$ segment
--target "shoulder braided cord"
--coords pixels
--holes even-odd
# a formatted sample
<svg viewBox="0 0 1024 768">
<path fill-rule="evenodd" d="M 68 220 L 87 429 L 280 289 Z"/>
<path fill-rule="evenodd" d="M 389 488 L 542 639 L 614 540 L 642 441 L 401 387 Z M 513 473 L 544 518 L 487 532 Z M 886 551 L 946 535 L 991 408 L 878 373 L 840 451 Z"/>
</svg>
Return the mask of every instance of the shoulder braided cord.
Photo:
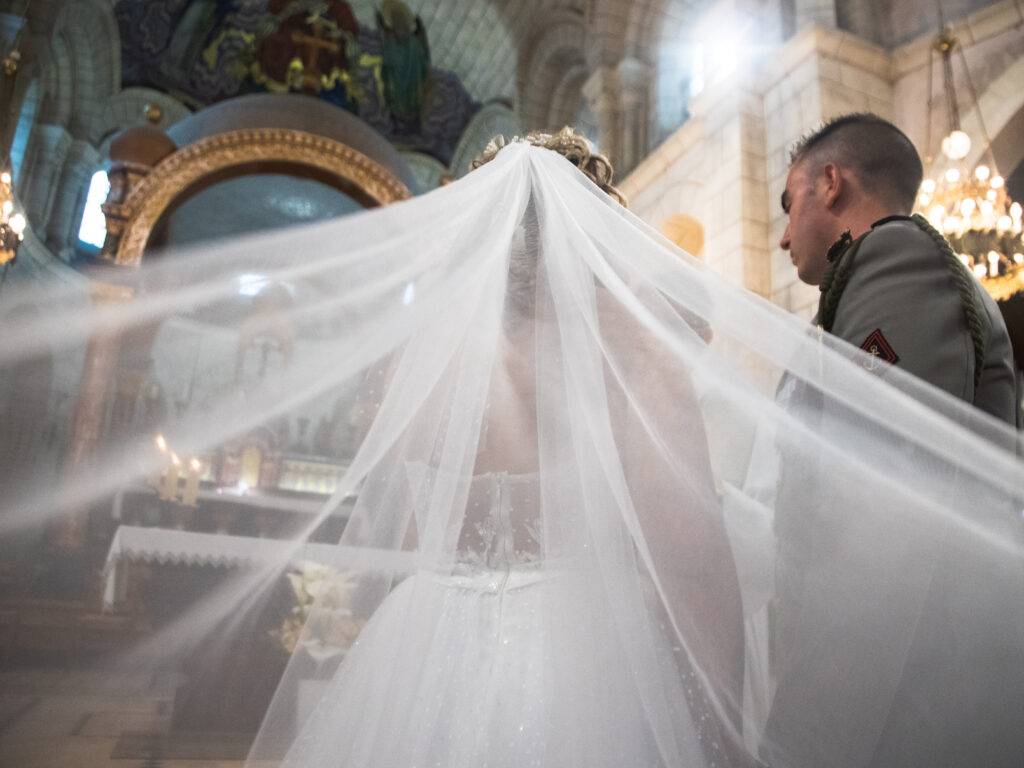
<svg viewBox="0 0 1024 768">
<path fill-rule="evenodd" d="M 840 300 L 852 274 L 853 258 L 864 238 L 862 236 L 850 244 L 846 251 L 830 262 L 820 286 L 821 296 L 819 301 L 818 320 L 823 329 L 827 332 L 831 332 Z"/>
<path fill-rule="evenodd" d="M 983 369 L 987 337 L 990 329 L 989 319 L 979 306 L 975 290 L 975 279 L 958 257 L 945 237 L 920 214 L 914 214 L 911 219 L 919 228 L 930 236 L 944 257 L 954 286 L 959 295 L 974 348 L 975 363 L 974 370 L 974 387 L 979 385 Z"/>
<path fill-rule="evenodd" d="M 982 312 L 978 304 L 974 288 L 974 278 L 956 255 L 948 241 L 922 215 L 914 214 L 910 219 L 923 231 L 929 235 L 943 256 L 953 284 L 956 289 L 963 308 L 975 355 L 974 384 L 976 388 L 981 380 L 989 324 L 987 316 Z M 842 255 L 830 263 L 820 286 L 821 298 L 819 303 L 818 320 L 825 332 L 831 332 L 840 300 L 852 273 L 853 258 L 865 236 L 861 235 Z"/>
</svg>

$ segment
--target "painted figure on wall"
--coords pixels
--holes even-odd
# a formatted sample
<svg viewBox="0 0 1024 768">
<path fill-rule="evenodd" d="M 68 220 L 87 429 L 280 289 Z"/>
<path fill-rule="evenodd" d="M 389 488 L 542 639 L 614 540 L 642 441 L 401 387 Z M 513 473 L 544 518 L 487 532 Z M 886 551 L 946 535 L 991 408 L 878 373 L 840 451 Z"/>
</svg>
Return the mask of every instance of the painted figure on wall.
<svg viewBox="0 0 1024 768">
<path fill-rule="evenodd" d="M 189 4 L 181 15 L 175 27 L 168 45 L 166 56 L 162 63 L 165 74 L 174 79 L 187 79 L 215 32 L 221 29 L 227 16 L 236 6 L 236 0 L 200 0 Z"/>
<path fill-rule="evenodd" d="M 407 5 L 399 0 L 383 0 L 376 16 L 382 44 L 384 98 L 397 127 L 419 130 L 422 109 L 430 79 L 430 53 L 425 29 L 421 19 L 412 12 Z"/>
</svg>

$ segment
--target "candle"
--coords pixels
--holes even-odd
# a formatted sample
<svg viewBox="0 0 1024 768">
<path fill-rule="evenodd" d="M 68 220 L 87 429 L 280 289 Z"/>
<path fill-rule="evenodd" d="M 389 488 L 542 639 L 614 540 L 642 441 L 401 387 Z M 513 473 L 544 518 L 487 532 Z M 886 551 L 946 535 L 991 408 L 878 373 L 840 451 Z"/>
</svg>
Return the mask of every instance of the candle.
<svg viewBox="0 0 1024 768">
<path fill-rule="evenodd" d="M 190 461 L 187 475 L 183 497 L 183 503 L 187 506 L 196 506 L 198 495 L 200 478 L 202 466 L 198 460 L 194 458 Z"/>
<path fill-rule="evenodd" d="M 159 498 L 166 501 L 173 500 L 176 494 L 178 477 L 178 469 L 176 465 L 171 465 L 166 468 L 160 479 L 159 490 Z"/>
<path fill-rule="evenodd" d="M 161 469 L 161 471 L 156 473 L 150 480 L 151 484 L 156 488 L 159 493 L 161 498 L 163 498 L 164 486 L 166 482 L 166 469 Z M 164 436 L 158 433 L 155 438 L 155 445 L 160 454 L 159 459 L 160 466 L 164 464 L 168 448 Z"/>
<path fill-rule="evenodd" d="M 176 453 L 170 452 L 171 464 L 164 476 L 164 486 L 160 497 L 161 499 L 173 501 L 177 496 L 180 467 L 180 461 Z"/>
</svg>

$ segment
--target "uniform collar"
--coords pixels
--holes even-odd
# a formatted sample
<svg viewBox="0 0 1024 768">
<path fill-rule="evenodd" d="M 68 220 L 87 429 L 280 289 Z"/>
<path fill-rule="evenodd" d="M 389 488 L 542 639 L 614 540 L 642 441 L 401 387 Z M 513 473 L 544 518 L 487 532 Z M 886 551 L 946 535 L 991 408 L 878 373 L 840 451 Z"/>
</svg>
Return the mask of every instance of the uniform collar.
<svg viewBox="0 0 1024 768">
<path fill-rule="evenodd" d="M 913 221 L 911 216 L 899 214 L 889 215 L 878 220 L 871 225 L 872 230 L 885 224 L 896 221 Z"/>
</svg>

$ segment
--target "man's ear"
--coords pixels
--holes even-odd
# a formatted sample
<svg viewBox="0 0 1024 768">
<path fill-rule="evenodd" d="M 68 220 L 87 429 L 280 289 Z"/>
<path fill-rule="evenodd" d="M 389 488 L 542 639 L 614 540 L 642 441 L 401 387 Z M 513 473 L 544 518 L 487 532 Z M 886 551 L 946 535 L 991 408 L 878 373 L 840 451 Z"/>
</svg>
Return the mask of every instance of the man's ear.
<svg viewBox="0 0 1024 768">
<path fill-rule="evenodd" d="M 822 174 L 824 189 L 824 199 L 826 207 L 830 208 L 834 207 L 844 190 L 846 182 L 837 165 L 830 163 L 823 165 Z"/>
</svg>

